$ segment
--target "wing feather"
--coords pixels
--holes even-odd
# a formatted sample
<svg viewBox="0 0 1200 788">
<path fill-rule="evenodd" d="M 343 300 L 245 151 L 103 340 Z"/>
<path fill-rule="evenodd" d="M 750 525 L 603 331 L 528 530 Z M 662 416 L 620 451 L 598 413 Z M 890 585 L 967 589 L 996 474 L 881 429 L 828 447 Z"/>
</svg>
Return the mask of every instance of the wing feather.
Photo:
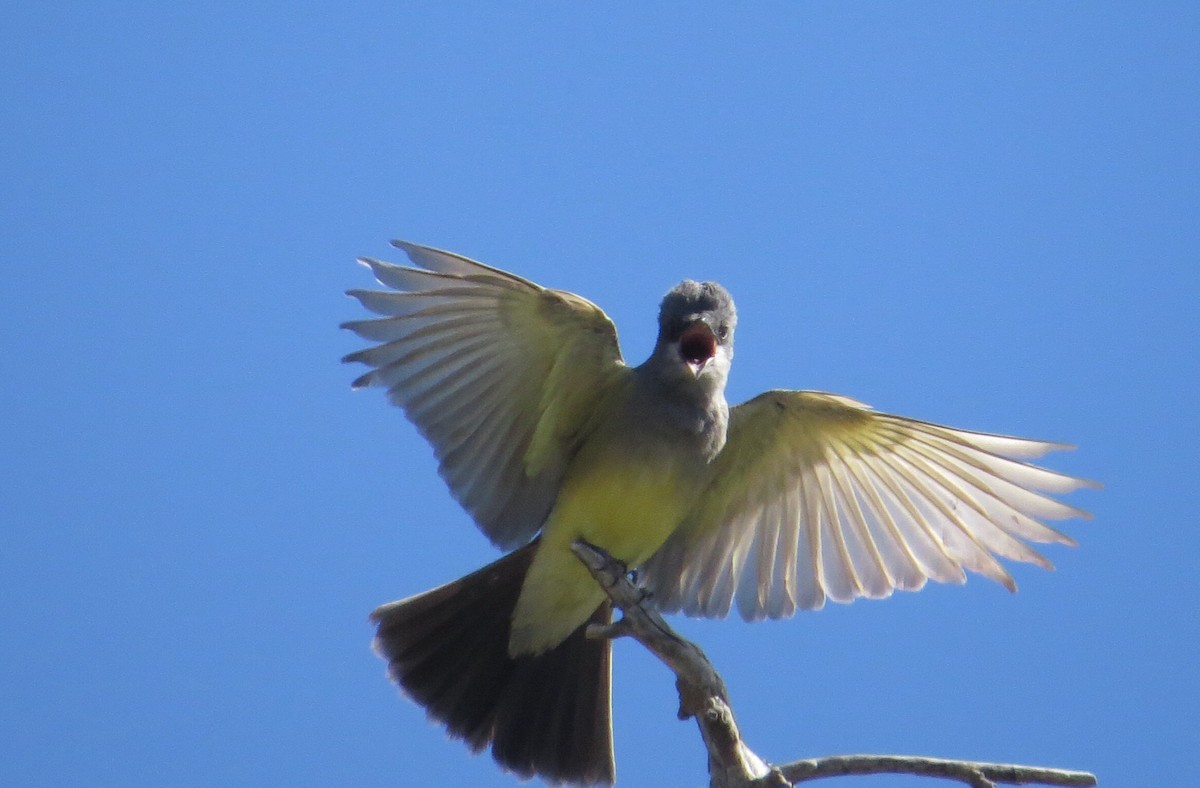
<svg viewBox="0 0 1200 788">
<path fill-rule="evenodd" d="M 451 491 L 496 545 L 510 549 L 534 536 L 551 507 L 563 474 L 600 392 L 628 371 L 621 358 L 614 326 L 599 308 L 574 294 L 542 288 L 528 280 L 451 253 L 399 241 L 393 242 L 416 267 L 406 267 L 366 257 L 360 260 L 388 290 L 352 290 L 348 293 L 377 318 L 348 321 L 342 327 L 375 344 L 346 356 L 344 361 L 364 364 L 372 368 L 354 381 L 353 387 L 376 386 L 385 388 L 391 401 L 400 406 L 434 448 L 440 471 Z"/>
<path fill-rule="evenodd" d="M 1088 518 L 1087 514 L 1081 510 L 1039 493 L 1008 478 L 1012 463 L 994 468 L 976 467 L 972 468 L 971 464 L 959 459 L 948 446 L 940 446 L 936 450 L 945 460 L 939 459 L 939 464 L 955 465 L 964 480 L 1010 508 L 1029 517 L 1060 520 L 1073 517 Z M 909 443 L 901 431 L 890 429 L 888 434 L 902 447 Z"/>
<path fill-rule="evenodd" d="M 777 618 L 792 615 L 805 588 L 803 582 L 798 576 L 798 561 L 802 536 L 794 531 L 791 525 L 794 521 L 798 511 L 798 499 L 795 489 L 785 492 L 775 513 L 780 548 L 772 577 L 776 579 L 769 593 L 770 605 L 764 612 L 769 616 Z"/>
<path fill-rule="evenodd" d="M 846 524 L 847 545 L 853 545 L 854 564 L 864 597 L 881 598 L 890 595 L 894 585 L 877 544 L 870 531 L 863 513 L 851 491 L 844 487 L 837 471 L 842 470 L 834 465 L 826 465 L 824 474 L 827 480 L 827 488 L 835 501 L 840 521 Z"/>
<path fill-rule="evenodd" d="M 855 400 L 818 392 L 772 391 L 732 409 L 727 444 L 710 468 L 710 480 L 683 524 L 642 569 L 643 580 L 662 608 L 709 616 L 725 616 L 734 604 L 745 619 L 788 616 L 798 609 L 820 608 L 827 599 L 844 603 L 859 597 L 885 597 L 895 589 L 917 590 L 929 581 L 964 583 L 967 569 L 1013 589 L 1017 586 L 998 557 L 1053 568 L 1028 542 L 1075 543 L 1041 520 L 1088 516 L 1086 512 L 1052 497 L 1095 484 L 1026 462 L 1069 445 L 962 430 L 876 412 Z"/>
<path fill-rule="evenodd" d="M 904 540 L 877 492 L 863 481 L 860 471 L 856 465 L 857 459 L 843 445 L 835 444 L 832 448 L 836 452 L 838 461 L 830 464 L 846 495 L 854 500 L 888 568 L 888 574 L 898 587 L 907 588 L 917 574 L 924 581 L 913 546 Z"/>
<path fill-rule="evenodd" d="M 900 525 L 902 518 L 896 517 L 901 508 L 891 499 L 890 494 L 877 479 L 877 473 L 857 455 L 848 453 L 839 458 L 855 483 L 855 490 L 864 500 L 878 525 L 898 547 L 920 578 L 911 580 L 912 586 L 901 584 L 900 588 L 915 590 L 921 588 L 929 577 L 945 582 L 959 582 L 963 579 L 961 569 L 948 555 L 926 526 L 904 532 Z"/>
<path fill-rule="evenodd" d="M 813 493 L 817 499 L 820 519 L 820 528 L 824 574 L 829 584 L 828 590 L 829 598 L 836 602 L 848 602 L 857 597 L 865 594 L 853 561 L 844 529 L 836 511 L 829 488 L 827 466 L 815 465 L 814 470 L 815 484 Z"/>
<path fill-rule="evenodd" d="M 930 466 L 919 456 L 913 456 L 903 447 L 897 447 L 897 459 L 927 479 L 932 501 L 944 517 L 953 521 L 965 533 L 974 535 L 979 544 L 992 552 L 1011 559 L 1037 564 L 1047 569 L 1054 568 L 1047 560 L 1026 544 L 1017 540 L 1004 529 L 1000 518 L 993 522 L 986 510 L 977 502 L 972 492 L 962 487 L 935 467 Z"/>
</svg>

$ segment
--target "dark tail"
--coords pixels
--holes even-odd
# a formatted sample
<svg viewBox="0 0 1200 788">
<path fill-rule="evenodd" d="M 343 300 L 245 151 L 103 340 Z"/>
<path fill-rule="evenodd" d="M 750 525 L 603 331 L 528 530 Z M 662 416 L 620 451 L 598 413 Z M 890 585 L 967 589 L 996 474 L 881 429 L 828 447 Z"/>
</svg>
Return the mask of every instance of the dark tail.
<svg viewBox="0 0 1200 788">
<path fill-rule="evenodd" d="M 537 543 L 532 543 L 465 577 L 412 598 L 384 605 L 373 612 L 370 619 L 379 625 L 373 648 L 389 663 L 389 677 L 475 753 L 490 745 L 494 759 L 503 767 L 527 779 L 536 774 L 553 783 L 611 784 L 614 779 L 610 711 L 610 641 L 585 638 L 586 623 L 553 650 L 535 656 L 509 657 L 508 650 L 511 617 Z M 608 623 L 612 608 L 606 603 L 594 613 L 589 623 Z"/>
</svg>

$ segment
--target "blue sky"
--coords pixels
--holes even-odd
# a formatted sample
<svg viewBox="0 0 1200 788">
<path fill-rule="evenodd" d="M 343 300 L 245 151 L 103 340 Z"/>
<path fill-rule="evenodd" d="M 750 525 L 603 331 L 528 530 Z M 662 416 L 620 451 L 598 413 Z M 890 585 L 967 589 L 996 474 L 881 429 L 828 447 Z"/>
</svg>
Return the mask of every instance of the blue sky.
<svg viewBox="0 0 1200 788">
<path fill-rule="evenodd" d="M 0 9 L 0 260 L 6 285 L 0 289 L 0 785 L 512 785 L 485 757 L 471 757 L 386 683 L 365 616 L 376 605 L 458 577 L 495 556 L 438 480 L 429 448 L 378 392 L 351 393 L 341 356 L 359 345 L 336 325 L 360 313 L 342 291 L 371 282 L 356 255 L 388 256 L 392 236 L 452 249 L 597 301 L 615 319 L 630 361 L 649 352 L 658 298 L 681 277 L 718 279 L 735 294 L 741 318 L 729 399 L 739 402 L 769 387 L 814 388 L 848 394 L 885 410 L 961 426 L 1078 443 L 1050 465 L 1107 485 L 1071 498 L 1096 518 L 1066 525 L 1080 548 L 1048 550 L 1058 572 L 1015 566 L 1016 596 L 982 579 L 762 624 L 677 620 L 724 672 L 748 743 L 769 760 L 877 750 L 1093 769 L 1107 786 L 1180 785 L 1195 781 L 1200 534 L 1194 512 L 1200 230 L 1200 13 L 1194 3 L 341 4 L 14 4 Z M 693 724 L 677 723 L 671 677 L 633 644 L 617 644 L 615 674 L 616 749 L 621 785 L 701 785 L 705 761 Z M 844 784 L 907 787 L 913 780 L 871 777 Z"/>
</svg>

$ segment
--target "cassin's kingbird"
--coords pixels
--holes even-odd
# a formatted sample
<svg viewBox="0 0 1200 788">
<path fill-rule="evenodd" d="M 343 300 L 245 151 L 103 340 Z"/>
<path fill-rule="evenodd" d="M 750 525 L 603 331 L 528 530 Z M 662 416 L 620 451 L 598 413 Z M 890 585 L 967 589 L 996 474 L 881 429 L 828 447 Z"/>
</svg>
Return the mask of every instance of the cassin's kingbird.
<svg viewBox="0 0 1200 788">
<path fill-rule="evenodd" d="M 613 324 L 601 309 L 578 295 L 551 289 L 458 255 L 395 241 L 418 269 L 363 259 L 380 283 L 399 292 L 355 290 L 349 293 L 381 318 L 349 322 L 345 326 L 376 345 L 345 357 L 372 367 L 354 386 L 382 386 L 432 445 L 450 490 L 494 544 L 510 553 L 463 579 L 375 610 L 376 649 L 388 662 L 391 679 L 475 752 L 489 746 L 498 764 L 524 777 L 539 775 L 551 782 L 610 783 L 614 780 L 610 714 L 610 641 L 585 637 L 586 624 L 611 620 L 607 597 L 569 547 L 580 538 L 636 569 L 652 600 L 661 610 L 723 618 L 735 604 L 745 619 L 788 617 L 797 610 L 921 588 L 927 580 L 964 583 L 966 568 L 1016 588 L 996 556 L 1051 567 L 1026 541 L 1074 544 L 1071 539 L 1039 521 L 1087 514 L 1050 497 L 1089 483 L 1024 462 L 1064 445 L 967 431 L 880 413 L 847 397 L 810 391 L 772 390 L 730 409 L 723 396 L 733 352 L 736 313 L 730 294 L 718 283 L 683 281 L 660 304 L 658 340 L 650 357 L 638 367 L 624 364 Z"/>
</svg>

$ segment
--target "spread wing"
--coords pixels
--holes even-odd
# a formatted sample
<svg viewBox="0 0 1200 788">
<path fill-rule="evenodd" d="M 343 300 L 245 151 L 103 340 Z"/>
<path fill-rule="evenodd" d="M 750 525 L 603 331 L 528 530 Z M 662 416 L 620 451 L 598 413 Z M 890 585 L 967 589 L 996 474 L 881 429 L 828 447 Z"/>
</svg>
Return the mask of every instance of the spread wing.
<svg viewBox="0 0 1200 788">
<path fill-rule="evenodd" d="M 642 569 L 643 580 L 661 608 L 714 617 L 725 617 L 734 602 L 745 619 L 789 617 L 797 609 L 819 609 L 827 599 L 846 603 L 858 597 L 887 597 L 894 589 L 916 590 L 930 578 L 943 582 L 965 582 L 964 568 L 983 574 L 1015 591 L 1015 584 L 996 556 L 1053 567 L 1026 542 L 1075 543 L 1040 520 L 1089 516 L 1043 493 L 1065 493 L 1093 484 L 1023 462 L 1065 445 L 959 430 L 877 412 L 848 398 L 816 392 L 771 391 L 732 409 L 727 445 L 711 467 L 711 479 L 684 523 Z"/>
<path fill-rule="evenodd" d="M 507 549 L 529 539 L 540 528 L 554 501 L 568 457 L 597 397 L 612 380 L 626 374 L 613 324 L 597 306 L 571 293 L 546 289 L 524 279 L 450 253 L 398 241 L 394 242 L 419 269 L 363 258 L 380 283 L 396 291 L 353 290 L 348 293 L 381 318 L 347 322 L 344 327 L 377 344 L 347 356 L 344 361 L 364 363 L 374 368 L 354 381 L 354 387 L 383 386 L 434 448 L 441 474 L 456 497 L 494 543 Z"/>
</svg>

